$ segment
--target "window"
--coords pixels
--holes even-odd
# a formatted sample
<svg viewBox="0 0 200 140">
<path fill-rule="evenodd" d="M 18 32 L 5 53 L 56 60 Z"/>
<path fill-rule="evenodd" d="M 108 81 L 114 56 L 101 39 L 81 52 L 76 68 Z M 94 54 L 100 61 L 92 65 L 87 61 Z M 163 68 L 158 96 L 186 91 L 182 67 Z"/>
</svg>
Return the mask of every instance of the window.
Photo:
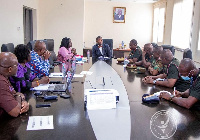
<svg viewBox="0 0 200 140">
<path fill-rule="evenodd" d="M 176 47 L 183 49 L 190 48 L 191 38 L 192 22 L 193 4 L 193 0 L 175 0 L 174 5 L 173 13 L 172 28 L 171 44 L 175 46 Z"/>
<path fill-rule="evenodd" d="M 165 2 L 163 3 L 159 3 L 156 5 L 154 5 L 154 16 L 153 31 L 153 42 L 158 43 L 163 43 L 164 30 L 165 20 L 165 10 L 166 4 Z"/>
</svg>

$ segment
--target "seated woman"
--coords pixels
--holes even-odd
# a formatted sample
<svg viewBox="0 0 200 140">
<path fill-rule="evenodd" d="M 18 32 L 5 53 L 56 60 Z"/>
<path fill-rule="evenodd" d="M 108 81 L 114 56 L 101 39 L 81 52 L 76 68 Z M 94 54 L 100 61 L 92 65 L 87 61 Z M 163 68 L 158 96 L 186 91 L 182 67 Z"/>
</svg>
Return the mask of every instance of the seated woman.
<svg viewBox="0 0 200 140">
<path fill-rule="evenodd" d="M 26 45 L 20 44 L 21 45 L 17 45 L 17 47 L 15 47 L 14 53 L 16 56 L 18 60 L 18 68 L 17 73 L 16 75 L 9 78 L 10 82 L 17 92 L 24 92 L 28 90 L 30 90 L 31 87 L 35 87 L 39 85 L 40 84 L 47 84 L 49 82 L 49 78 L 47 77 L 42 77 L 40 80 L 33 75 L 31 73 L 30 65 L 27 63 L 29 62 L 31 58 L 30 55 L 30 51 Z"/>
<path fill-rule="evenodd" d="M 65 67 L 66 71 L 70 70 L 71 66 L 71 60 L 75 59 L 74 58 L 75 49 L 72 50 L 74 51 L 71 50 L 72 44 L 71 39 L 66 37 L 62 39 L 59 51 L 58 52 L 57 61 L 63 62 L 65 63 Z M 59 65 L 60 71 L 62 71 L 62 64 Z"/>
<path fill-rule="evenodd" d="M 151 75 L 156 75 L 160 74 L 163 69 L 163 65 L 161 60 L 160 57 L 161 54 L 163 50 L 163 47 L 161 46 L 157 46 L 153 48 L 153 59 L 151 64 L 148 68 L 148 72 L 149 71 Z"/>
</svg>

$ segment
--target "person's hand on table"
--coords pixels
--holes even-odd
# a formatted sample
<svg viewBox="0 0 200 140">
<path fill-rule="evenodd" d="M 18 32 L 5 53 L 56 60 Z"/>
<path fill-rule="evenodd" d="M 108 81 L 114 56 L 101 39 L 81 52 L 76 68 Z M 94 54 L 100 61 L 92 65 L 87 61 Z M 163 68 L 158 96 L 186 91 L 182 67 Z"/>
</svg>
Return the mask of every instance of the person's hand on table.
<svg viewBox="0 0 200 140">
<path fill-rule="evenodd" d="M 21 105 L 22 103 L 21 107 L 22 107 L 20 111 L 20 114 L 27 112 L 29 109 L 29 103 L 26 101 L 22 101 Z"/>
<path fill-rule="evenodd" d="M 20 95 L 23 101 L 24 99 L 25 101 L 25 97 L 24 94 L 23 94 L 19 92 L 18 92 L 14 95 Z"/>
<path fill-rule="evenodd" d="M 176 97 L 180 97 L 184 94 L 183 93 L 176 90 L 175 89 L 175 93 L 173 90 L 173 95 L 175 95 Z"/>
<path fill-rule="evenodd" d="M 129 63 L 133 63 L 133 59 L 128 59 L 129 61 Z"/>
<path fill-rule="evenodd" d="M 165 99 L 166 100 L 170 100 L 171 96 L 169 93 L 165 92 L 161 92 L 159 97 Z"/>
<path fill-rule="evenodd" d="M 45 84 L 49 83 L 49 77 L 45 76 L 43 77 L 39 80 L 40 85 L 41 84 Z"/>
<path fill-rule="evenodd" d="M 154 79 L 150 76 L 146 76 L 148 77 L 145 77 L 141 80 L 145 83 L 149 83 L 153 84 Z"/>
</svg>

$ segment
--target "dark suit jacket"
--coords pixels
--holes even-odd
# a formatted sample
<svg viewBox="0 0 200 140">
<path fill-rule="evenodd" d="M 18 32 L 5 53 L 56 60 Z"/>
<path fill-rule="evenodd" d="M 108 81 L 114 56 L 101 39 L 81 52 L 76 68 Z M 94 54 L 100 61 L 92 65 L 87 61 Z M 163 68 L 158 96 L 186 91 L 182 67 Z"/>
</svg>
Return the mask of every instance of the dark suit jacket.
<svg viewBox="0 0 200 140">
<path fill-rule="evenodd" d="M 93 46 L 92 51 L 92 57 L 93 57 L 97 58 L 101 56 L 105 57 L 109 57 L 110 59 L 111 55 L 111 51 L 110 48 L 107 44 L 103 44 L 102 47 L 102 53 L 103 53 L 102 55 L 99 49 L 97 44 Z"/>
<path fill-rule="evenodd" d="M 121 15 L 120 19 L 118 15 L 115 15 L 114 18 L 114 20 L 124 20 L 124 15 Z"/>
</svg>

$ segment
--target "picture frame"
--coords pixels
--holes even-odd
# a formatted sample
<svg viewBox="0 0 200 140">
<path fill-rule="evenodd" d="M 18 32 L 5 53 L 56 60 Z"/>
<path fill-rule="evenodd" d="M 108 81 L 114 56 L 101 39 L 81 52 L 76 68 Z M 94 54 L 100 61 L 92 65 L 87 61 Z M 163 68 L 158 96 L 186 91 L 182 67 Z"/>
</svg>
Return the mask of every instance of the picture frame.
<svg viewBox="0 0 200 140">
<path fill-rule="evenodd" d="M 113 7 L 113 23 L 125 23 L 126 8 L 127 7 Z"/>
</svg>

